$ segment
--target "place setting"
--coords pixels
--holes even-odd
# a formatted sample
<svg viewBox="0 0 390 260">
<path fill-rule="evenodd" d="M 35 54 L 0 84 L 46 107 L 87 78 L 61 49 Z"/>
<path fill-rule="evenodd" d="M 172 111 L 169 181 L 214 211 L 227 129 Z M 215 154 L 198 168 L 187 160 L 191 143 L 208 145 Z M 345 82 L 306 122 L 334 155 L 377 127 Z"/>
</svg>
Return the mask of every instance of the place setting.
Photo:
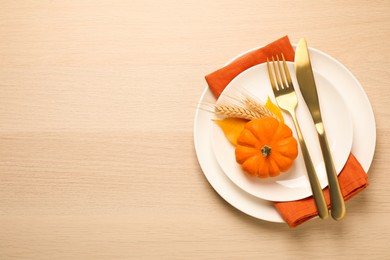
<svg viewBox="0 0 390 260">
<path fill-rule="evenodd" d="M 375 119 L 371 105 L 361 84 L 347 68 L 333 57 L 319 50 L 309 47 L 305 38 L 292 45 L 287 35 L 269 44 L 249 50 L 236 56 L 221 68 L 205 76 L 207 85 L 200 97 L 194 120 L 194 143 L 197 157 L 205 177 L 217 193 L 232 206 L 253 217 L 266 221 L 286 224 L 290 227 L 296 227 L 315 217 L 324 219 L 331 218 L 336 221 L 345 219 L 348 214 L 348 200 L 363 191 L 368 185 L 368 172 L 375 152 L 376 136 Z"/>
</svg>

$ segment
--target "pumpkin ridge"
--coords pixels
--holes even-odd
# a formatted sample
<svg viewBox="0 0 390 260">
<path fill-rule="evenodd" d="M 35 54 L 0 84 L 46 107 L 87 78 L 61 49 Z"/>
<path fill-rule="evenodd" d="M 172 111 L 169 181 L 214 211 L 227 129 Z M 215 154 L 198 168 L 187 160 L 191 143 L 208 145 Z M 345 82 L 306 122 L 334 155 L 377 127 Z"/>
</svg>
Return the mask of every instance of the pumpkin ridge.
<svg viewBox="0 0 390 260">
<path fill-rule="evenodd" d="M 281 167 L 278 164 L 278 160 L 273 160 L 271 161 L 270 162 L 271 166 L 272 165 L 271 169 L 275 169 L 269 172 L 269 174 L 271 177 L 275 177 L 279 175 L 281 171 Z"/>
<path fill-rule="evenodd" d="M 289 137 L 289 138 L 282 140 L 276 144 L 275 148 L 278 152 L 278 153 L 287 157 L 295 156 L 293 157 L 296 158 L 298 153 L 298 149 L 291 149 L 283 148 L 292 145 L 296 147 L 298 146 L 297 142 L 294 137 Z"/>
<path fill-rule="evenodd" d="M 235 153 L 236 155 L 236 161 L 240 163 L 241 163 L 250 158 L 251 157 L 256 156 L 260 153 L 262 152 L 257 149 L 252 147 L 240 145 L 237 145 Z"/>
<path fill-rule="evenodd" d="M 250 130 L 245 128 L 241 133 L 237 139 L 237 143 L 240 145 L 251 146 L 249 147 L 257 148 L 261 146 L 261 144 L 256 136 Z"/>
<path fill-rule="evenodd" d="M 278 128 L 277 128 L 273 137 L 274 140 L 283 140 L 292 135 L 292 131 L 291 130 L 287 125 L 283 124 L 279 124 Z"/>
<path fill-rule="evenodd" d="M 289 157 L 283 155 L 279 153 L 277 154 L 278 158 L 279 159 L 275 160 L 274 161 L 279 169 L 282 171 L 285 169 L 286 169 L 286 165 L 288 165 L 292 163 L 294 159 L 292 159 Z"/>
<path fill-rule="evenodd" d="M 257 124 L 258 120 L 263 120 L 261 119 L 256 119 L 251 121 L 246 125 L 246 129 L 252 133 L 252 134 L 257 140 L 261 147 L 262 146 L 264 145 L 264 141 L 261 134 L 262 134 L 257 127 Z"/>
<path fill-rule="evenodd" d="M 266 127 L 265 136 L 265 137 L 268 141 L 268 142 L 273 144 L 281 125 L 278 120 L 272 120 L 275 118 L 267 118 L 265 122 L 266 124 L 265 129 Z M 276 129 L 276 130 L 273 129 L 277 128 Z"/>
</svg>

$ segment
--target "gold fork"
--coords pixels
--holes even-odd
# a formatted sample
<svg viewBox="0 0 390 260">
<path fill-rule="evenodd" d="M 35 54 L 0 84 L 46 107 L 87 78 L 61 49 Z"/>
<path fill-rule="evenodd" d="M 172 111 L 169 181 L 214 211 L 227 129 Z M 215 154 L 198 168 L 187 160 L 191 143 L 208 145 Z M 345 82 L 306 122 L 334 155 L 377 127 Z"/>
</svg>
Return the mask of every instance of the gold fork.
<svg viewBox="0 0 390 260">
<path fill-rule="evenodd" d="M 318 212 L 320 218 L 325 219 L 328 217 L 328 209 L 317 175 L 304 139 L 297 120 L 295 111 L 298 103 L 298 101 L 284 55 L 282 53 L 283 67 L 277 55 L 276 60 L 272 57 L 272 67 L 268 58 L 267 59 L 267 64 L 269 76 L 272 87 L 278 106 L 289 113 L 293 120 L 297 132 L 300 145 L 313 195 Z"/>
</svg>

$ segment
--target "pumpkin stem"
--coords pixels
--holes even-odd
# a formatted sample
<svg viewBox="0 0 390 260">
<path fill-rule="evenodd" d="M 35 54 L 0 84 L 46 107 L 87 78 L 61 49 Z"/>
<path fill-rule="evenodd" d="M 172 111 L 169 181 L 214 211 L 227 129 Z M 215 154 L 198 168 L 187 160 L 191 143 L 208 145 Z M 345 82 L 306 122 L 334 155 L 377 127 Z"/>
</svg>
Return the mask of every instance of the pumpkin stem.
<svg viewBox="0 0 390 260">
<path fill-rule="evenodd" d="M 270 155 L 272 148 L 270 146 L 266 145 L 265 145 L 261 148 L 262 156 L 265 157 L 266 157 Z"/>
</svg>

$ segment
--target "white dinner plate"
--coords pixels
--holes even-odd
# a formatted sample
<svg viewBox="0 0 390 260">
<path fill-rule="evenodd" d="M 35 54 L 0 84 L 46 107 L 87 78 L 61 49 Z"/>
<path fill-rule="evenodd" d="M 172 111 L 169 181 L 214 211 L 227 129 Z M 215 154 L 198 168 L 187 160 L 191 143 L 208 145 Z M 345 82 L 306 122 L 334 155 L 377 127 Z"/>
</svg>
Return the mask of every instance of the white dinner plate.
<svg viewBox="0 0 390 260">
<path fill-rule="evenodd" d="M 311 196 L 312 192 L 306 171 L 304 160 L 299 148 L 298 156 L 289 170 L 276 177 L 264 179 L 250 176 L 243 171 L 241 165 L 235 161 L 235 147 L 228 141 L 219 125 L 214 124 L 212 142 L 217 161 L 227 176 L 239 187 L 250 194 L 259 198 L 272 201 L 288 201 L 300 199 Z M 349 156 L 352 147 L 353 129 L 352 121 L 348 110 L 336 87 L 318 72 L 314 70 L 321 111 L 335 167 L 337 174 L 341 171 Z M 264 104 L 268 97 L 276 104 L 269 79 L 267 65 L 263 63 L 246 70 L 233 79 L 224 90 L 217 101 L 218 105 L 230 104 L 232 99 L 237 99 L 241 92 L 248 93 L 258 99 Z M 314 124 L 309 111 L 300 92 L 294 71 L 294 63 L 288 62 L 289 68 L 298 99 L 298 105 L 296 111 L 298 120 L 322 188 L 328 186 L 326 171 L 320 146 Z M 292 117 L 283 111 L 283 116 L 286 124 L 292 129 L 294 137 L 298 140 Z"/>
<path fill-rule="evenodd" d="M 353 139 L 351 151 L 359 161 L 366 172 L 368 172 L 374 155 L 376 142 L 376 131 L 374 114 L 367 96 L 359 82 L 349 70 L 339 62 L 330 56 L 316 49 L 309 48 L 310 55 L 313 69 L 317 71 L 333 85 L 337 87 L 339 93 L 350 113 L 353 125 Z M 256 218 L 272 222 L 284 223 L 284 221 L 275 209 L 272 202 L 258 198 L 246 192 L 233 183 L 226 175 L 219 165 L 214 154 L 211 141 L 213 130 L 213 124 L 214 114 L 199 108 L 196 111 L 194 121 L 194 143 L 196 152 L 200 166 L 205 176 L 211 185 L 219 195 L 231 205 L 244 213 Z M 215 103 L 216 100 L 207 86 L 200 97 L 199 104 L 206 103 Z M 251 51 L 250 50 L 236 57 L 236 58 Z"/>
</svg>

